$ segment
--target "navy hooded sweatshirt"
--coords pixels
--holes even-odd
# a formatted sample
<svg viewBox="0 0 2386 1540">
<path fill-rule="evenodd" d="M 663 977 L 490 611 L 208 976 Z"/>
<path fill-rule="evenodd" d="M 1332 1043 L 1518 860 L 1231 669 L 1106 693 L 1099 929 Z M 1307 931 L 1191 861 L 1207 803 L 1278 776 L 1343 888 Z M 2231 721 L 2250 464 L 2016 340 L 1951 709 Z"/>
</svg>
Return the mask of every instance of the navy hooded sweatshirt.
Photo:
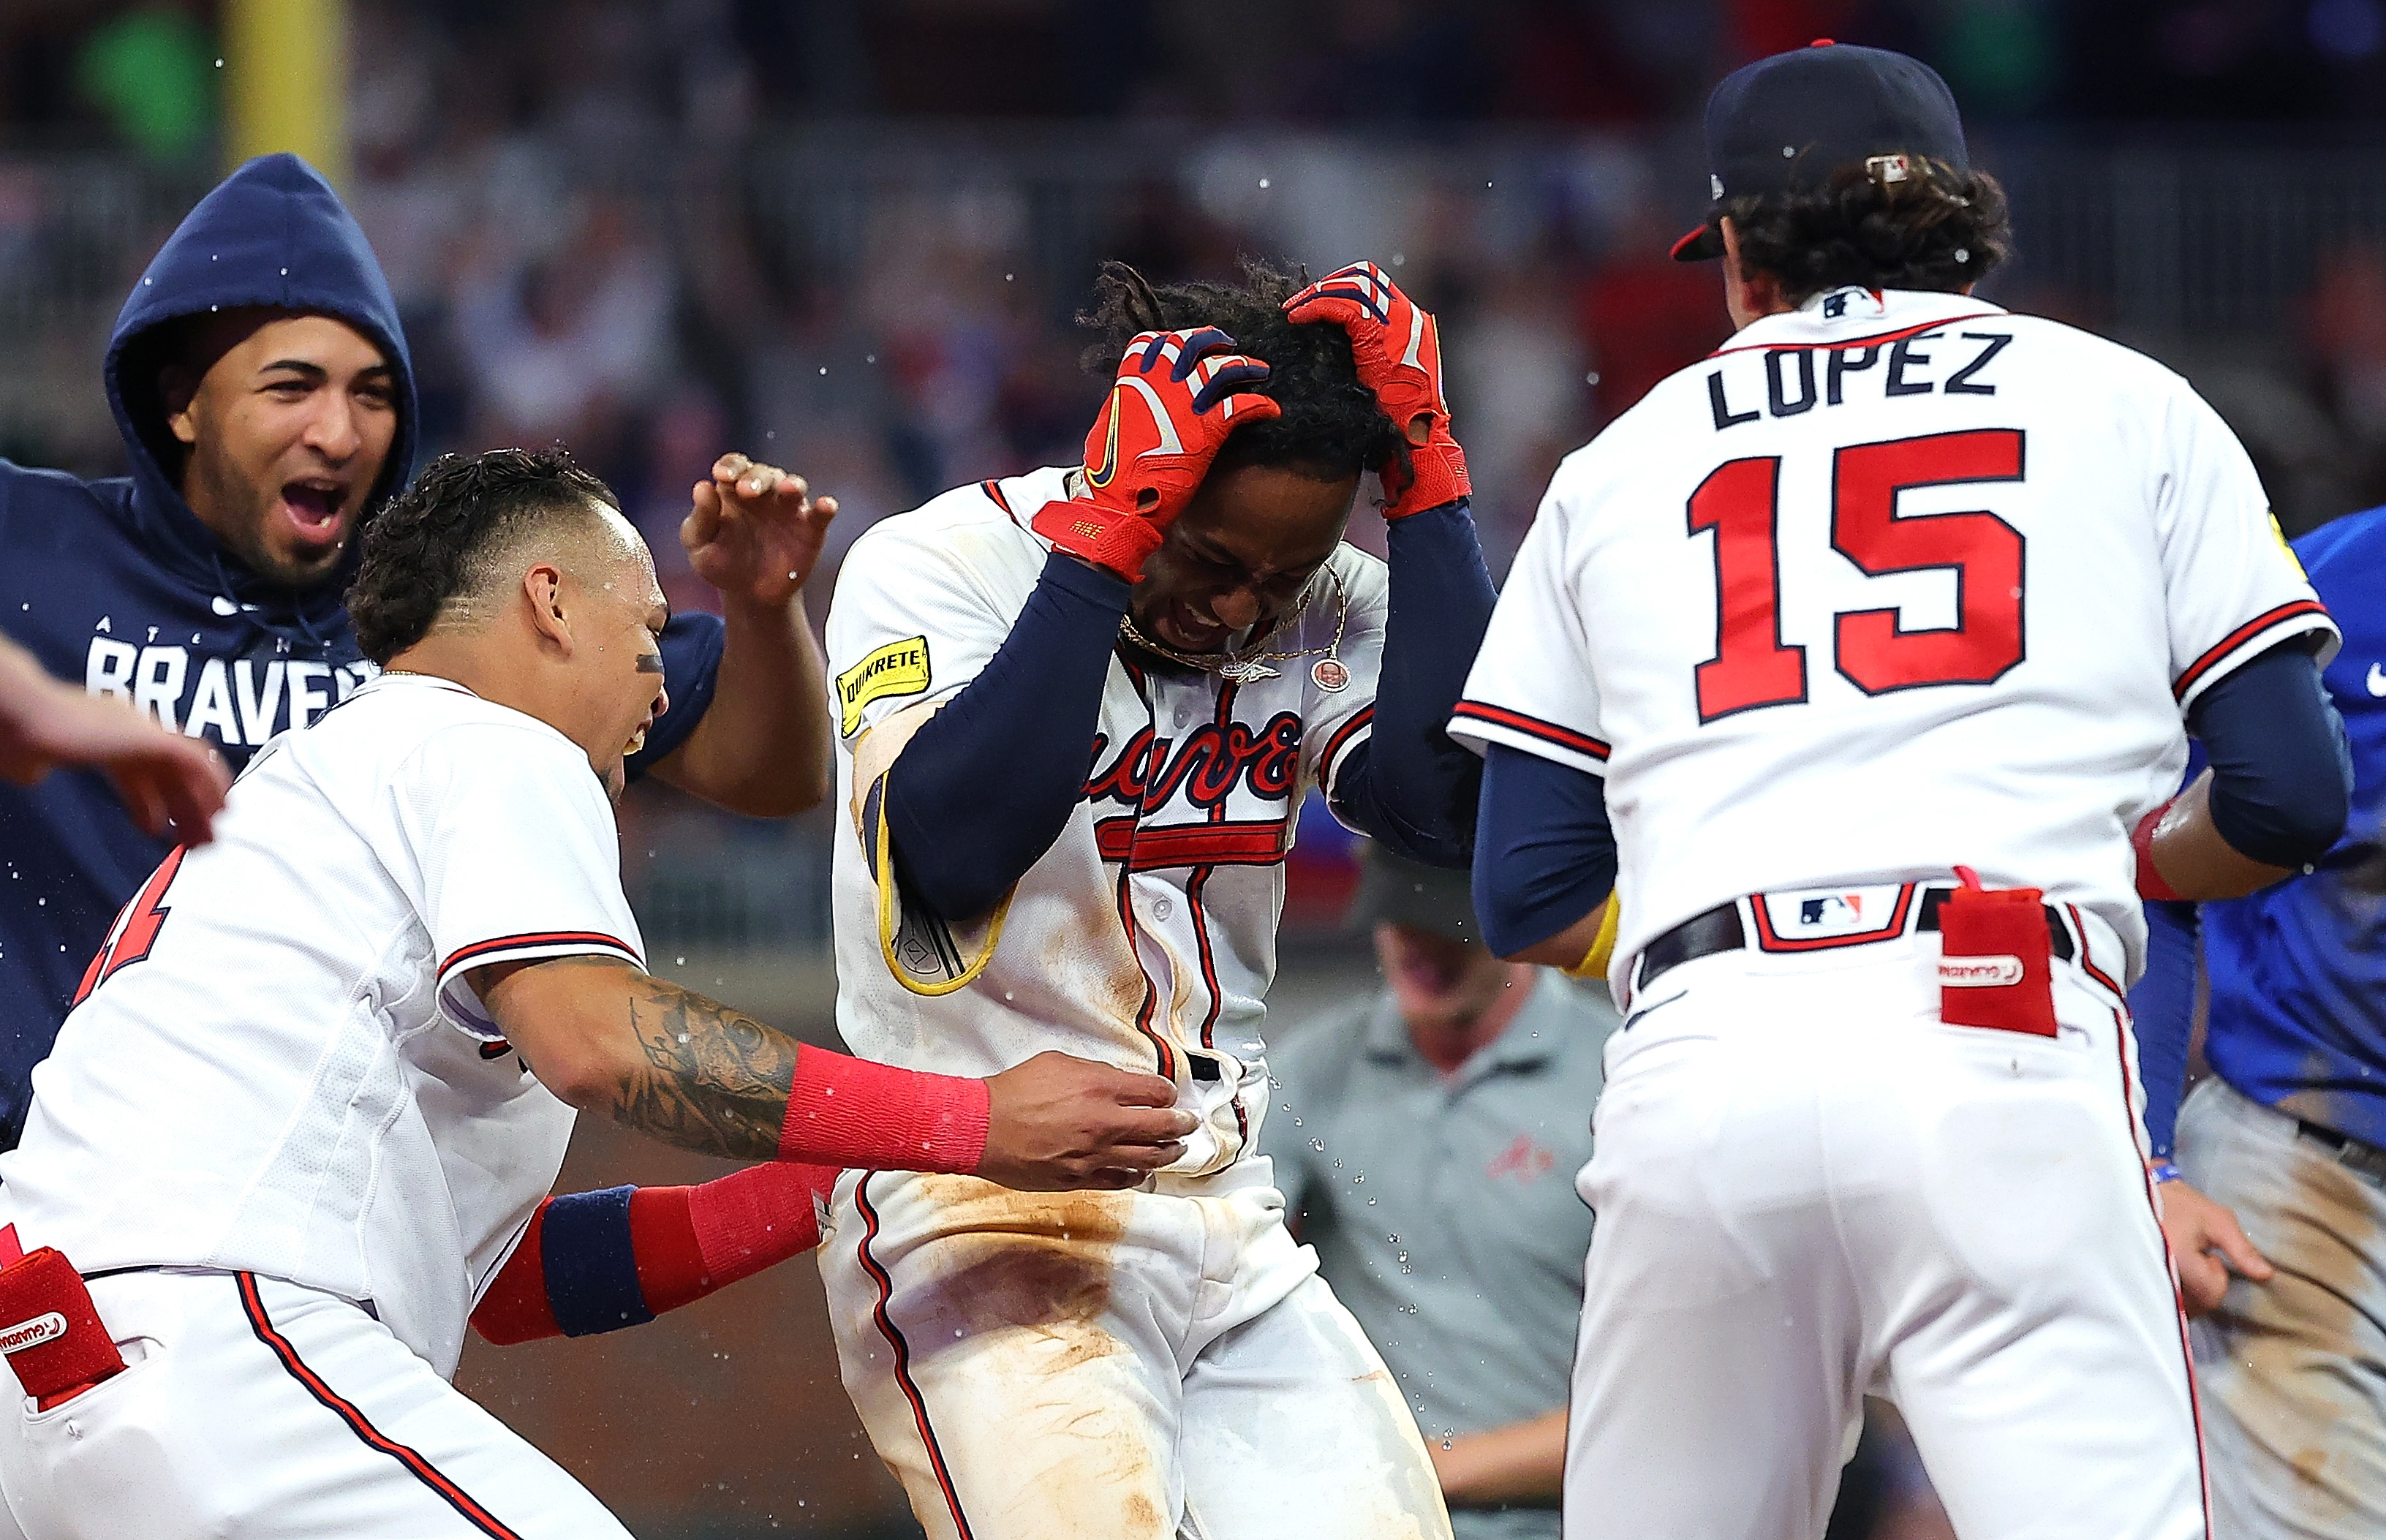
<svg viewBox="0 0 2386 1540">
<path fill-rule="evenodd" d="M 194 516 L 166 469 L 170 443 L 158 382 L 163 323 L 224 307 L 260 305 L 334 316 L 373 341 L 396 371 L 397 432 L 365 512 L 368 518 L 408 481 L 419 421 L 412 371 L 395 301 L 361 231 L 328 184 L 298 157 L 282 154 L 248 161 L 198 204 L 159 251 L 122 307 L 104 363 L 104 382 L 132 468 L 131 476 L 89 482 L 0 461 L 0 626 L 58 677 L 132 700 L 170 727 L 217 745 L 236 770 L 276 732 L 308 723 L 370 677 L 342 605 L 361 545 L 352 537 L 342 568 L 318 586 L 295 592 L 262 581 Z M 31 790 L 0 783 L 0 1149 L 16 1146 L 28 1109 L 31 1069 L 43 1058 L 115 915 L 168 851 L 137 829 L 100 773 L 60 770 Z M 711 697 L 723 632 L 716 617 L 676 617 L 662 642 L 672 708 L 657 722 L 633 772 L 684 742 Z M 226 989 L 271 989 L 271 980 L 226 979 Z"/>
</svg>

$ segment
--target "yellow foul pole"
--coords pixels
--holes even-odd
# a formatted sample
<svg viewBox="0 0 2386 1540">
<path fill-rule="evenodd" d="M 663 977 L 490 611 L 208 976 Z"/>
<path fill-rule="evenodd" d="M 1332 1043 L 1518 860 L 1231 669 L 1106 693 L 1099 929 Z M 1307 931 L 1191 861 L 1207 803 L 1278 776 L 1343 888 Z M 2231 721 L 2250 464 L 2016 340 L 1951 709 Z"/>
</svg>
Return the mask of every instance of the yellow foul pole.
<svg viewBox="0 0 2386 1540">
<path fill-rule="evenodd" d="M 225 0 L 221 9 L 226 144 L 230 165 L 258 155 L 288 150 L 302 157 L 337 185 L 344 184 L 348 168 L 347 121 L 346 0 Z"/>
</svg>

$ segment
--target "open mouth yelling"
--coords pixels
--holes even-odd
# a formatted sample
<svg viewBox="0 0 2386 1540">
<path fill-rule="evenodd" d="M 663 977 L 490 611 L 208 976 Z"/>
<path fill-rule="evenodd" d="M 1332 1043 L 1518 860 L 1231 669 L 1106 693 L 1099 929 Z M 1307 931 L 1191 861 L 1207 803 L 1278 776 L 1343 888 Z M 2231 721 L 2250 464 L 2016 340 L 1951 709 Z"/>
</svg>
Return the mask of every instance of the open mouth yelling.
<svg viewBox="0 0 2386 1540">
<path fill-rule="evenodd" d="M 301 544 L 319 546 L 336 545 L 343 537 L 347 488 L 330 479 L 308 478 L 286 482 L 281 490 L 282 510 Z"/>
<path fill-rule="evenodd" d="M 1233 634 L 1226 627 L 1199 617 L 1189 605 L 1175 599 L 1155 621 L 1155 627 L 1163 641 L 1179 650 L 1200 655 L 1224 649 Z"/>
</svg>

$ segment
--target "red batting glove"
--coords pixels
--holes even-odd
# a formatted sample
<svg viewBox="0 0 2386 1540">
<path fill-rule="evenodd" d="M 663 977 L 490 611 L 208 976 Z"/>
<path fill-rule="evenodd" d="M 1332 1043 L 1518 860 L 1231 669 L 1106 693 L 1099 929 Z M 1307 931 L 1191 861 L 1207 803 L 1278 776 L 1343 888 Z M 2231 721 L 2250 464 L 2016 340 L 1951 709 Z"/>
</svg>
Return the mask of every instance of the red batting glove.
<svg viewBox="0 0 2386 1540">
<path fill-rule="evenodd" d="M 1450 432 L 1450 415 L 1443 392 L 1441 357 L 1435 319 L 1402 293 L 1375 263 L 1363 261 L 1345 267 L 1291 296 L 1283 306 L 1295 323 L 1334 322 L 1350 336 L 1359 380 L 1374 393 L 1379 408 L 1401 430 L 1410 447 L 1413 472 L 1393 465 L 1382 472 L 1388 502 L 1382 510 L 1388 520 L 1439 507 L 1472 495 L 1463 451 Z"/>
<path fill-rule="evenodd" d="M 1133 582 L 1140 580 L 1144 563 L 1191 499 L 1233 428 L 1280 416 L 1279 405 L 1262 394 L 1231 393 L 1267 380 L 1267 364 L 1230 351 L 1235 340 L 1214 327 L 1139 334 L 1130 343 L 1111 392 L 1086 442 L 1086 498 L 1049 503 L 1031 520 L 1032 528 L 1054 545 Z"/>
</svg>

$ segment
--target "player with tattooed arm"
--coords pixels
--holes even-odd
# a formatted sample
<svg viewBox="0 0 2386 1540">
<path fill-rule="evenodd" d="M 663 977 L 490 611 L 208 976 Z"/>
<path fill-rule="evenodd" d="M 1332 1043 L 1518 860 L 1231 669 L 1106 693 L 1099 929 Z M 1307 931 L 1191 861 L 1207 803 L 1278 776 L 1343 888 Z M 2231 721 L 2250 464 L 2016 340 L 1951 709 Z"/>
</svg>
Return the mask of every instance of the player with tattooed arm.
<svg viewBox="0 0 2386 1540">
<path fill-rule="evenodd" d="M 0 1162 L 0 1249 L 35 1248 L 0 1270 L 0 1339 L 29 1409 L 0 1420 L 0 1486 L 30 1539 L 483 1535 L 584 1539 L 626 1534 L 584 1489 L 449 1384 L 468 1318 L 494 1341 L 634 1324 L 813 1244 L 816 1197 L 841 1165 L 938 1171 L 1024 1188 L 1123 1187 L 1183 1157 L 1193 1121 L 1164 1078 L 1046 1053 L 986 1080 L 909 1072 L 821 1050 L 645 971 L 638 931 L 622 892 L 613 808 L 625 761 L 669 707 L 659 639 L 669 619 L 648 553 L 603 485 L 559 455 L 504 450 L 438 463 L 371 524 L 348 606 L 364 655 L 386 670 L 305 730 L 284 734 L 250 761 L 205 848 L 174 850 L 117 918 L 50 1058 L 38 1067 L 24 1142 Z M 765 1162 L 706 1185 L 547 1197 L 579 1108 L 691 1150 Z"/>
</svg>

